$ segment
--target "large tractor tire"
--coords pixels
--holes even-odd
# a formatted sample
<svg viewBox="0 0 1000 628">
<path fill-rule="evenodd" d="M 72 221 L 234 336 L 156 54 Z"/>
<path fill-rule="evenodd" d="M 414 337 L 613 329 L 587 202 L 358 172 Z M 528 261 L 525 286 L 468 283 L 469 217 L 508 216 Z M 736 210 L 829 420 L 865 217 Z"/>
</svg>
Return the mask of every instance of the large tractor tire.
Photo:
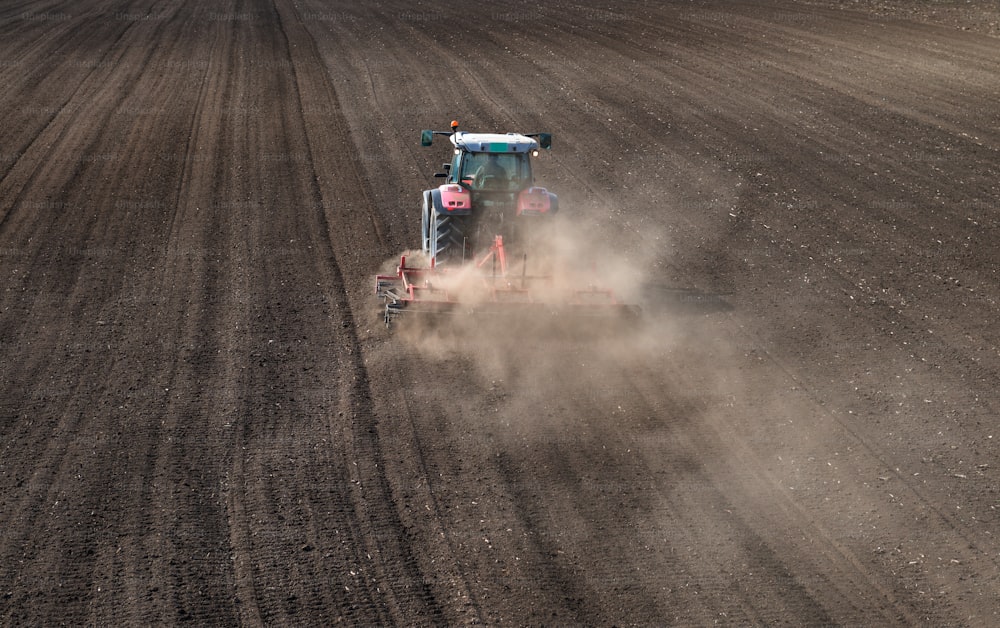
<svg viewBox="0 0 1000 628">
<path fill-rule="evenodd" d="M 430 234 L 431 216 L 433 212 L 433 207 L 431 197 L 431 191 L 425 191 L 423 195 L 423 199 L 421 217 L 421 249 L 424 254 L 430 256 L 431 248 L 431 238 Z"/>
<path fill-rule="evenodd" d="M 460 216 L 436 213 L 431 190 L 424 192 L 421 213 L 421 250 L 429 259 L 433 259 L 436 264 L 456 265 L 472 255 L 472 241 L 475 234 L 470 231 L 474 223 L 472 216 Z"/>
<path fill-rule="evenodd" d="M 466 216 L 445 215 L 438 214 L 432 210 L 428 218 L 429 233 L 428 234 L 429 247 L 428 255 L 435 260 L 436 265 L 448 264 L 449 265 L 461 263 L 471 252 L 471 233 L 468 233 Z"/>
</svg>

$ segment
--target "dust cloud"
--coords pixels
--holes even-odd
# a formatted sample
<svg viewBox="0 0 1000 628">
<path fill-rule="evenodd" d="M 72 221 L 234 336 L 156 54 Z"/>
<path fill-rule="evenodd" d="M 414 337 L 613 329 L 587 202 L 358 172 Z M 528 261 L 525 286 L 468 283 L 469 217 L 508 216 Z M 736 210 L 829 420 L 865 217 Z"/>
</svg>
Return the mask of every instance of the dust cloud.
<svg viewBox="0 0 1000 628">
<path fill-rule="evenodd" d="M 515 303 L 495 303 L 486 287 L 493 284 L 491 261 L 478 268 L 472 263 L 437 274 L 430 282 L 433 289 L 445 291 L 458 303 L 445 314 L 427 315 L 414 311 L 401 314 L 392 325 L 394 339 L 430 363 L 461 363 L 469 385 L 478 387 L 480 408 L 472 411 L 523 430 L 554 428 L 559 424 L 587 419 L 580 414 L 617 412 L 624 404 L 629 372 L 647 379 L 655 378 L 659 362 L 670 357 L 680 344 L 689 346 L 706 333 L 698 320 L 705 311 L 692 310 L 681 294 L 670 303 L 650 303 L 648 268 L 664 255 L 663 240 L 648 236 L 637 241 L 644 243 L 624 252 L 586 222 L 555 219 L 537 228 L 523 244 L 508 246 L 508 280 L 515 289 L 527 291 L 514 296 Z M 420 253 L 408 257 L 409 263 L 424 265 Z"/>
<path fill-rule="evenodd" d="M 720 484 L 741 487 L 733 502 L 748 511 L 776 501 L 781 486 L 814 487 L 822 495 L 830 478 L 848 483 L 838 465 L 849 459 L 839 425 L 817 411 L 811 396 L 774 365 L 762 344 L 724 313 L 733 308 L 723 295 L 702 294 L 685 286 L 659 287 L 655 267 L 669 255 L 667 236 L 650 231 L 637 238 L 592 226 L 599 207 L 585 219 L 555 221 L 531 235 L 528 273 L 551 277 L 535 297 L 544 305 L 491 312 L 482 292 L 482 272 L 464 268 L 439 285 L 455 292 L 460 303 L 448 315 L 403 314 L 392 328 L 392 343 L 417 359 L 411 362 L 428 373 L 418 399 L 439 411 L 453 433 L 496 443 L 499 450 L 518 456 L 525 451 L 559 452 L 559 457 L 592 456 L 606 483 L 624 495 L 644 493 L 625 472 L 634 468 L 655 477 L 656 470 L 669 469 L 668 490 L 700 490 L 707 475 Z M 640 307 L 638 316 L 616 308 L 599 311 L 557 307 L 573 289 L 590 286 L 612 288 L 619 302 Z M 864 502 L 856 499 L 842 509 L 860 517 Z M 515 281 L 522 269 L 514 246 L 510 270 Z M 774 530 L 787 525 L 779 518 L 768 522 Z"/>
</svg>

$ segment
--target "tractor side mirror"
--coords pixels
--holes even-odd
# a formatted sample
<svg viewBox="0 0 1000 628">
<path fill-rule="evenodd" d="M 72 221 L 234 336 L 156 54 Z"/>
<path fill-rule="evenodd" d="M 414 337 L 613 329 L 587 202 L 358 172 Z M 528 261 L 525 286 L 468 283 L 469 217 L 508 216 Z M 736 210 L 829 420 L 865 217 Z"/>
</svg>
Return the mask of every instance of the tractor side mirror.
<svg viewBox="0 0 1000 628">
<path fill-rule="evenodd" d="M 421 133 L 421 146 L 431 146 L 433 137 L 433 130 L 423 130 Z"/>
<path fill-rule="evenodd" d="M 450 163 L 443 163 L 442 166 L 445 172 L 450 172 L 450 171 L 452 164 Z"/>
<path fill-rule="evenodd" d="M 552 137 L 550 133 L 538 133 L 539 146 L 543 149 L 551 149 L 551 145 Z"/>
</svg>

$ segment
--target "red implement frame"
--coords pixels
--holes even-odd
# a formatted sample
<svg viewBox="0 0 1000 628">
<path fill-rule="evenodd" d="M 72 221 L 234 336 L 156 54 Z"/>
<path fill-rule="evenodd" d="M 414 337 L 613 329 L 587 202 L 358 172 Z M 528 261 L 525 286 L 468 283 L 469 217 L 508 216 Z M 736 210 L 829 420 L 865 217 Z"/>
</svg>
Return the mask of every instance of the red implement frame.
<svg viewBox="0 0 1000 628">
<path fill-rule="evenodd" d="M 516 309 L 533 306 L 555 313 L 566 308 L 584 308 L 589 311 L 630 308 L 620 303 L 612 290 L 591 284 L 586 288 L 577 288 L 565 292 L 560 303 L 536 298 L 537 291 L 531 289 L 539 285 L 552 284 L 552 276 L 528 276 L 525 272 L 516 277 L 510 277 L 502 236 L 497 235 L 488 252 L 474 264 L 477 273 L 471 285 L 464 283 L 460 294 L 455 293 L 449 286 L 448 277 L 466 271 L 462 268 L 437 268 L 433 260 L 429 267 L 407 266 L 407 256 L 402 256 L 395 275 L 376 275 L 376 295 L 386 301 L 385 322 L 388 326 L 394 315 L 407 311 L 447 313 L 466 306 L 469 311 Z"/>
</svg>

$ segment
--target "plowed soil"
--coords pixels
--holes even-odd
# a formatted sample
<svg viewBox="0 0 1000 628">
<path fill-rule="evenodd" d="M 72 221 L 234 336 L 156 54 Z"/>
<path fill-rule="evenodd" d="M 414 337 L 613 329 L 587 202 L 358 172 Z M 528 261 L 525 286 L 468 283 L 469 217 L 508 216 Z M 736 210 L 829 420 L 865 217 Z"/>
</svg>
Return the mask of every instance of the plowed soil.
<svg viewBox="0 0 1000 628">
<path fill-rule="evenodd" d="M 301 0 L 35 0 L 4 3 L 0 17 L 0 625 L 539 624 L 990 626 L 1000 624 L 1000 178 L 1000 14 L 992 2 L 576 1 L 481 3 Z M 464 319 L 383 326 L 372 276 L 419 242 L 419 198 L 450 149 L 445 138 L 421 149 L 420 128 L 445 129 L 453 117 L 467 130 L 552 132 L 555 143 L 534 163 L 539 183 L 560 194 L 561 209 L 548 244 L 643 306 L 643 319 L 621 322 L 557 319 L 544 326 Z"/>
</svg>

